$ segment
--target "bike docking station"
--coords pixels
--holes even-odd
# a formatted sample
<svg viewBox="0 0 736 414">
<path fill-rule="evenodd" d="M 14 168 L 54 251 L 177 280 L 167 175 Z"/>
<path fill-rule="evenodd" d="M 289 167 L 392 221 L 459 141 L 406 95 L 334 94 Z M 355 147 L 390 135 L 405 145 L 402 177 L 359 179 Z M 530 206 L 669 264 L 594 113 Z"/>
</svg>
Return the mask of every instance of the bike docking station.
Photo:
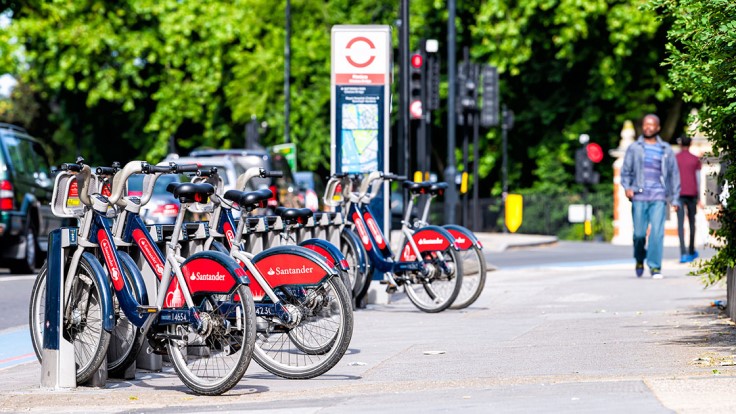
<svg viewBox="0 0 736 414">
<path fill-rule="evenodd" d="M 65 280 L 67 258 L 71 248 L 77 248 L 77 227 L 66 227 L 54 230 L 49 234 L 48 255 L 48 270 L 46 284 L 45 310 L 43 336 L 43 345 L 41 350 L 42 362 L 41 387 L 55 390 L 77 388 L 76 374 L 75 351 L 74 345 L 63 335 L 64 327 L 64 299 L 70 296 L 66 291 Z M 107 365 L 103 363 L 97 371 L 85 385 L 95 387 L 104 387 L 108 377 Z M 112 321 L 103 321 L 103 326 L 112 329 Z M 111 303 L 103 298 L 102 303 Z"/>
<path fill-rule="evenodd" d="M 45 313 L 43 335 L 41 387 L 55 389 L 76 388 L 76 373 L 74 349 L 73 344 L 63 337 L 64 287 L 63 279 L 66 250 L 63 245 L 69 246 L 72 240 L 69 229 L 56 229 L 49 234 L 48 253 L 48 271 L 47 275 Z M 76 239 L 76 232 L 71 232 L 74 236 Z M 61 236 L 64 232 L 66 237 Z"/>
</svg>

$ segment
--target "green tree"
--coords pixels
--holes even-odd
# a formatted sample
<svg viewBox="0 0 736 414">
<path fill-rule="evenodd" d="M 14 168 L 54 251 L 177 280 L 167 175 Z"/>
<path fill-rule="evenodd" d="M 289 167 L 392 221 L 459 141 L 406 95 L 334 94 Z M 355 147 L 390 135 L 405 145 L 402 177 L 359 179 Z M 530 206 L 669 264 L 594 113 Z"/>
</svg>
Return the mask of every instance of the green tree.
<svg viewBox="0 0 736 414">
<path fill-rule="evenodd" d="M 670 68 L 670 82 L 674 88 L 682 92 L 685 99 L 699 105 L 697 120 L 701 128 L 713 145 L 714 151 L 719 155 L 724 166 L 723 179 L 731 183 L 736 182 L 736 84 L 736 71 L 736 4 L 728 0 L 653 0 L 651 6 L 675 20 L 668 34 L 669 42 L 667 46 L 668 54 L 666 63 Z M 726 269 L 736 267 L 736 245 L 731 241 L 736 240 L 736 192 L 732 188 L 725 207 L 721 210 L 719 219 L 721 226 L 714 235 L 722 242 L 715 256 L 700 263 L 700 268 L 697 273 L 703 276 L 704 283 L 709 286 L 724 277 Z"/>
</svg>

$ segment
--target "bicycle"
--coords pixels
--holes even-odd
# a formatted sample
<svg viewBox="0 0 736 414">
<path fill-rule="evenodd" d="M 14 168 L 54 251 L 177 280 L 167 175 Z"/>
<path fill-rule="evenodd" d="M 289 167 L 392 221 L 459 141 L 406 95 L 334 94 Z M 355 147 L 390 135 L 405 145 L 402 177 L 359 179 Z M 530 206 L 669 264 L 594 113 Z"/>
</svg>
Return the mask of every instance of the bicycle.
<svg viewBox="0 0 736 414">
<path fill-rule="evenodd" d="M 463 277 L 461 290 L 450 308 L 455 309 L 464 309 L 476 301 L 484 289 L 487 275 L 487 267 L 485 257 L 482 252 L 483 246 L 472 231 L 462 226 L 450 224 L 441 226 L 453 236 L 459 247 L 458 255 L 463 264 Z M 410 192 L 410 199 L 405 209 L 404 221 L 410 229 L 418 229 L 429 225 L 428 221 L 431 202 L 435 197 L 442 195 L 447 187 L 447 183 L 442 182 L 434 183 L 430 182 L 418 183 L 410 181 L 405 181 L 402 186 Z M 411 214 L 416 199 L 423 195 L 427 196 L 421 217 L 411 221 Z M 403 254 L 402 259 L 407 260 L 412 256 L 408 244 L 403 240 L 400 244 Z"/>
<path fill-rule="evenodd" d="M 371 267 L 384 274 L 383 284 L 387 284 L 387 293 L 394 293 L 399 286 L 403 286 L 409 300 L 420 310 L 431 313 L 439 312 L 448 308 L 458 295 L 462 282 L 463 271 L 462 265 L 457 256 L 458 246 L 452 235 L 446 230 L 437 226 L 429 226 L 413 231 L 403 222 L 401 231 L 408 241 L 410 255 L 404 254 L 404 250 L 393 253 L 386 238 L 378 225 L 368 204 L 377 194 L 384 180 L 393 181 L 404 181 L 406 177 L 380 172 L 373 172 L 364 177 L 357 192 L 353 191 L 358 177 L 348 176 L 341 178 L 333 176 L 334 181 L 340 180 L 344 195 L 341 208 L 346 213 L 347 220 L 353 223 L 362 246 L 365 250 Z M 370 282 L 370 272 L 363 284 L 361 295 L 368 289 Z"/>
<path fill-rule="evenodd" d="M 257 228 L 282 227 L 284 231 L 280 236 L 289 241 L 292 227 L 305 223 L 313 214 L 309 209 L 276 209 L 277 216 L 254 217 L 250 215 L 260 203 L 266 203 L 273 195 L 269 188 L 251 192 L 230 190 L 221 195 L 215 194 L 212 198 L 212 209 L 210 223 L 210 236 L 203 247 L 228 254 L 242 264 L 251 279 L 250 288 L 254 296 L 257 321 L 257 336 L 255 345 L 254 358 L 264 369 L 278 376 L 293 379 L 307 379 L 321 375 L 333 368 L 346 352 L 352 337 L 353 317 L 350 295 L 341 278 L 342 264 L 337 248 L 323 240 L 311 239 L 303 241 L 299 246 L 287 244 L 269 247 L 256 254 L 246 251 L 242 238 Z M 250 176 L 268 177 L 278 174 L 255 167 L 240 176 L 238 187 L 243 189 Z M 237 224 L 232 213 L 235 203 L 242 212 Z M 219 181 L 213 173 L 207 178 L 200 178 L 215 183 Z"/>
<path fill-rule="evenodd" d="M 195 166 L 179 167 L 174 164 L 168 167 L 156 167 L 141 161 L 132 161 L 114 176 L 111 197 L 94 194 L 90 197 L 86 191 L 92 176 L 89 166 L 82 165 L 77 174 L 79 200 L 88 207 L 79 229 L 77 246 L 64 282 L 69 292 L 77 280 L 74 256 L 86 257 L 97 266 L 93 271 L 102 299 L 101 336 L 108 336 L 114 325 L 114 314 L 110 294 L 114 293 L 126 318 L 138 328 L 136 335 L 145 335 L 153 352 L 168 354 L 179 378 L 196 394 L 219 395 L 233 387 L 243 377 L 251 358 L 255 340 L 255 310 L 247 276 L 232 258 L 219 252 L 198 252 L 185 259 L 178 255 L 178 243 L 183 224 L 185 209 L 180 209 L 165 255 L 157 248 L 139 215 L 140 198 L 122 196 L 127 178 L 134 173 L 156 174 L 197 170 Z M 140 271 L 128 254 L 117 250 L 111 227 L 105 217 L 108 206 L 120 207 L 115 225 L 124 243 L 135 244 L 160 279 L 154 305 L 145 303 L 147 297 Z M 183 206 L 206 199 L 215 191 L 209 184 L 173 183 L 167 189 L 179 199 Z M 64 324 L 77 324 L 73 310 L 77 302 L 65 299 Z M 94 256 L 85 250 L 88 246 L 98 247 L 108 271 L 104 272 Z M 107 353 L 106 346 L 99 346 L 95 353 L 95 371 Z M 38 326 L 31 313 L 31 327 Z"/>
</svg>

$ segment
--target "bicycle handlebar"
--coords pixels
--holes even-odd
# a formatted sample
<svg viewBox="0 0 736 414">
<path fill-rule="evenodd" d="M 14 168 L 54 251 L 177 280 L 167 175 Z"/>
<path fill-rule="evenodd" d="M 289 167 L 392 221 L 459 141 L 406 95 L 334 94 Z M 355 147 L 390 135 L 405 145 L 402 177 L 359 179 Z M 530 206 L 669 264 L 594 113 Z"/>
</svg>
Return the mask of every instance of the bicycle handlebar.
<svg viewBox="0 0 736 414">
<path fill-rule="evenodd" d="M 170 165 L 172 172 L 176 173 L 180 173 L 193 172 L 198 173 L 200 170 L 200 165 L 196 164 L 189 164 L 179 165 L 172 162 Z M 216 173 L 217 169 L 213 168 Z"/>
<path fill-rule="evenodd" d="M 212 167 L 208 170 L 198 170 L 196 174 L 199 177 L 210 177 L 217 174 L 217 170 L 218 171 L 216 167 Z"/>
<path fill-rule="evenodd" d="M 263 178 L 280 178 L 284 176 L 283 171 L 274 170 L 270 171 L 266 171 L 262 169 L 261 176 Z"/>
</svg>

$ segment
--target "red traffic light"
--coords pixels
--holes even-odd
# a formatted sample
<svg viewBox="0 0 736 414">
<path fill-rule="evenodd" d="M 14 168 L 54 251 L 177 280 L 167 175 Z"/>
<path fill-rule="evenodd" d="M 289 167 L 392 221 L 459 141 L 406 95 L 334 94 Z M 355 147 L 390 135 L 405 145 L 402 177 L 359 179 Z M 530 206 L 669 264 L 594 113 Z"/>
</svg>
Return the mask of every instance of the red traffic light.
<svg viewBox="0 0 736 414">
<path fill-rule="evenodd" d="M 411 63 L 412 67 L 419 69 L 422 66 L 423 62 L 423 58 L 421 54 L 417 53 L 411 56 Z"/>
<path fill-rule="evenodd" d="M 599 163 L 603 158 L 603 151 L 600 145 L 596 143 L 588 143 L 586 146 L 586 152 L 588 157 L 591 161 L 595 163 Z"/>
</svg>

